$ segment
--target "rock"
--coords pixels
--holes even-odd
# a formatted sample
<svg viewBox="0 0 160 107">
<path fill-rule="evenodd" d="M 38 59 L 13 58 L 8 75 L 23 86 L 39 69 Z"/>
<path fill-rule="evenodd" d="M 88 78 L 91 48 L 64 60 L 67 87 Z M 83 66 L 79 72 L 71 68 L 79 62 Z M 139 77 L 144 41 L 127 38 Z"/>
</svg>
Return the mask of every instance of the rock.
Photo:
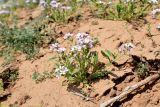
<svg viewBox="0 0 160 107">
<path fill-rule="evenodd" d="M 141 96 L 141 94 L 138 94 L 134 97 L 136 98 L 140 98 Z"/>
<path fill-rule="evenodd" d="M 113 71 L 112 74 L 109 75 L 109 76 L 112 80 L 116 80 L 125 76 L 128 74 L 132 74 L 132 70 L 130 69 L 124 69 L 126 70 Z"/>
<path fill-rule="evenodd" d="M 118 65 L 122 65 L 126 64 L 126 63 L 131 61 L 129 56 L 126 55 L 122 57 L 118 60 L 116 60 L 116 62 Z"/>
<path fill-rule="evenodd" d="M 150 93 L 152 91 L 148 89 L 148 90 L 145 91 L 148 93 Z"/>
<path fill-rule="evenodd" d="M 110 97 L 115 97 L 116 95 L 116 90 L 112 89 L 111 89 L 110 93 Z"/>
<path fill-rule="evenodd" d="M 115 83 L 113 81 L 106 79 L 108 80 L 101 80 L 98 82 L 94 84 L 93 85 L 93 86 L 95 90 L 95 91 L 98 95 L 97 99 L 100 99 L 104 94 L 104 93 L 108 91 L 115 86 Z"/>
</svg>

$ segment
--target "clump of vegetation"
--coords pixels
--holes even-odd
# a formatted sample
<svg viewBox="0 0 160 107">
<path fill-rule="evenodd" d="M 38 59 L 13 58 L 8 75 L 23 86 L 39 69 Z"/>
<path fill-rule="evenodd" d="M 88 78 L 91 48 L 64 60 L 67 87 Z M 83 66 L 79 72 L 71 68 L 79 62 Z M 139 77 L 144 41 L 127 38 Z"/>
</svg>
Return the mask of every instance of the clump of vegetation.
<svg viewBox="0 0 160 107">
<path fill-rule="evenodd" d="M 55 76 L 54 73 L 55 72 L 43 72 L 43 74 L 37 73 L 39 72 L 34 72 L 32 76 L 32 79 L 35 80 L 36 83 L 38 83 L 42 81 L 47 79 L 52 78 Z"/>
<path fill-rule="evenodd" d="M 125 1 L 119 0 L 119 2 L 118 3 L 110 2 L 109 3 L 105 2 L 96 2 L 96 0 L 92 0 L 92 1 L 94 5 L 95 11 L 95 15 L 100 18 L 114 20 L 125 20 L 129 22 L 133 20 L 136 20 L 143 19 L 144 15 L 145 17 L 147 13 L 147 10 L 153 5 L 150 3 L 146 0 L 139 0 L 133 1 L 131 0 L 127 1 L 123 0 Z"/>
<path fill-rule="evenodd" d="M 144 78 L 149 75 L 149 67 L 147 63 L 145 62 L 139 62 L 136 66 L 135 71 L 137 74 L 139 78 Z"/>
<path fill-rule="evenodd" d="M 77 10 L 79 7 L 81 3 L 79 3 L 78 5 L 77 0 L 69 0 L 62 3 L 62 2 L 55 1 L 53 0 L 54 1 L 49 1 L 42 4 L 40 4 L 44 7 L 45 11 L 43 12 L 47 13 L 49 20 L 55 22 L 63 22 L 67 23 L 70 18 L 78 15 Z"/>
<path fill-rule="evenodd" d="M 18 74 L 18 69 L 12 69 L 14 70 L 8 69 L 6 70 L 1 73 L 0 74 L 0 79 L 1 77 L 3 81 L 6 82 L 13 82 L 17 80 L 18 78 L 19 72 Z"/>
<path fill-rule="evenodd" d="M 27 58 L 31 58 L 32 57 L 38 52 L 38 48 L 40 45 L 41 38 L 40 35 L 39 31 L 35 29 L 29 28 L 20 28 L 13 26 L 15 27 L 11 28 L 8 26 L 4 26 L 0 28 L 0 41 L 1 45 L 5 46 L 2 48 L 1 55 L 7 54 L 6 53 L 6 52 L 10 54 L 10 53 L 21 52 L 27 54 Z"/>
<path fill-rule="evenodd" d="M 104 77 L 104 76 L 108 75 L 109 72 L 105 69 L 105 64 L 99 62 L 98 57 L 98 52 L 93 52 L 92 53 L 91 48 L 93 48 L 97 42 L 95 39 L 91 38 L 91 37 L 89 34 L 85 33 L 79 33 L 76 35 L 76 39 L 74 43 L 73 40 L 74 42 L 73 38 L 70 38 L 74 35 L 73 34 L 67 33 L 64 37 L 65 40 L 68 39 L 70 40 L 72 45 L 67 49 L 62 47 L 61 48 L 59 43 L 56 43 L 52 44 L 51 49 L 52 49 L 58 53 L 58 55 L 56 59 L 57 60 L 56 63 L 57 66 L 55 70 L 55 76 L 59 78 L 62 76 L 64 76 L 68 79 L 66 81 L 70 84 L 78 84 L 83 83 L 84 85 L 89 84 L 94 80 L 100 78 Z"/>
<path fill-rule="evenodd" d="M 6 87 L 7 88 L 9 85 L 13 85 L 14 83 L 18 78 L 19 72 L 18 74 L 18 69 L 11 69 L 9 68 L 5 70 L 1 73 L 0 74 L 0 93 L 4 91 Z"/>
</svg>

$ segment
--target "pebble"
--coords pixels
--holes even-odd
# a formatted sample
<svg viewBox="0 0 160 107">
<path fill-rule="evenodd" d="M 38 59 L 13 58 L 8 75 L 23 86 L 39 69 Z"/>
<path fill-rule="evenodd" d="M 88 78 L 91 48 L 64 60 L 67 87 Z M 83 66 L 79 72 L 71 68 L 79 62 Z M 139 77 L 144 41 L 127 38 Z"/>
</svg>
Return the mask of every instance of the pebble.
<svg viewBox="0 0 160 107">
<path fill-rule="evenodd" d="M 110 97 L 115 97 L 116 95 L 116 90 L 112 89 L 111 89 L 110 93 Z"/>
</svg>

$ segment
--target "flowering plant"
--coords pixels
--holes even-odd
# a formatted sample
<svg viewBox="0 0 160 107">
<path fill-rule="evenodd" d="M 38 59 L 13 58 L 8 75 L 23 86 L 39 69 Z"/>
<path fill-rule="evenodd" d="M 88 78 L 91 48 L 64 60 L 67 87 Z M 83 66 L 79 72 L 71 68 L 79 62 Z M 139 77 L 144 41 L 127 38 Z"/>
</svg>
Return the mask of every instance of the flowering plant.
<svg viewBox="0 0 160 107">
<path fill-rule="evenodd" d="M 50 0 L 47 2 L 43 0 L 43 1 L 40 2 L 40 6 L 44 8 L 45 9 L 45 13 L 47 13 L 48 17 L 51 21 L 58 22 L 67 22 L 71 15 L 75 13 L 73 12 L 75 12 L 77 8 L 77 4 L 76 0 L 69 1 L 63 2 L 63 3 L 56 0 Z"/>
<path fill-rule="evenodd" d="M 68 49 L 60 47 L 58 43 L 56 43 L 52 44 L 51 49 L 57 52 L 58 54 L 57 67 L 55 70 L 55 76 L 59 78 L 61 77 L 59 76 L 64 76 L 66 77 L 68 82 L 70 83 L 74 83 L 78 84 L 80 83 L 87 84 L 91 82 L 91 80 L 95 79 L 100 78 L 107 75 L 109 73 L 104 69 L 106 65 L 98 61 L 98 52 L 92 52 L 91 49 L 96 45 L 97 41 L 90 36 L 89 34 L 85 33 L 77 33 L 76 36 L 75 42 L 71 42 L 75 44 L 73 45 Z M 69 33 L 65 35 L 64 38 L 65 39 L 67 38 L 71 40 L 72 34 Z M 73 39 L 72 41 L 74 41 Z"/>
<path fill-rule="evenodd" d="M 133 21 L 131 20 L 135 20 L 142 19 L 145 15 L 146 17 L 147 10 L 151 7 L 152 7 L 153 4 L 157 4 L 158 3 L 157 0 L 119 0 L 119 2 L 96 2 L 96 0 L 92 0 L 93 3 L 91 4 L 94 4 L 95 12 L 95 16 L 99 17 L 100 18 L 115 20 L 125 20 L 129 22 Z"/>
</svg>

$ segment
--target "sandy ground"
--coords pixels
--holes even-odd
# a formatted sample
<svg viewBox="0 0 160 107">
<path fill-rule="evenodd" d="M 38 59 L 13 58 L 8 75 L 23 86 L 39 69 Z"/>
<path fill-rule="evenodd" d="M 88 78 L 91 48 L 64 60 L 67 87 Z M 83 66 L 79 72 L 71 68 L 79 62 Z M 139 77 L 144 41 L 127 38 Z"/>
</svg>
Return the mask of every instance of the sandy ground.
<svg viewBox="0 0 160 107">
<path fill-rule="evenodd" d="M 32 80 L 32 74 L 36 71 L 41 73 L 45 71 L 51 71 L 54 66 L 54 62 L 47 60 L 51 57 L 55 56 L 54 52 L 50 52 L 49 47 L 41 49 L 41 53 L 43 56 L 33 61 L 24 60 L 21 55 L 18 62 L 19 72 L 19 78 L 14 86 L 9 88 L 9 90 L 12 94 L 3 101 L 2 100 L 2 104 L 7 105 L 17 103 L 21 106 L 18 107 L 98 107 L 100 103 L 110 98 L 114 95 L 118 95 L 126 86 L 134 84 L 138 82 L 137 78 L 133 74 L 126 77 L 112 89 L 104 96 L 98 101 L 93 102 L 84 100 L 80 97 L 75 95 L 67 90 L 67 86 L 62 86 L 62 82 L 65 78 L 56 79 L 58 78 L 48 79 L 40 83 L 36 84 L 34 80 Z M 103 50 L 110 50 L 113 52 L 117 52 L 120 44 L 128 42 L 132 42 L 136 46 L 130 54 L 144 57 L 149 60 L 160 59 L 160 32 L 155 28 L 159 24 L 159 20 L 154 20 L 150 18 L 152 17 L 147 17 L 147 19 L 151 24 L 151 29 L 152 37 L 147 37 L 147 24 L 142 25 L 137 27 L 127 23 L 123 21 L 110 21 L 93 18 L 83 20 L 77 23 L 74 22 L 65 26 L 62 28 L 57 28 L 59 32 L 67 33 L 70 32 L 74 33 L 81 32 L 88 32 L 95 37 L 97 37 L 101 45 L 102 46 L 97 46 L 94 50 L 100 51 Z M 160 107 L 160 81 L 156 81 L 156 83 L 143 89 L 142 91 L 138 92 L 133 96 L 129 97 L 121 103 L 115 105 L 115 107 Z M 102 80 L 93 84 L 97 90 L 101 91 L 109 80 L 110 79 Z M 119 61 L 119 63 L 125 62 L 128 56 L 123 56 Z M 106 62 L 106 60 L 100 55 L 100 61 Z M 116 74 L 118 74 L 118 70 L 112 71 Z M 125 72 L 121 70 L 120 74 L 123 73 Z"/>
</svg>

